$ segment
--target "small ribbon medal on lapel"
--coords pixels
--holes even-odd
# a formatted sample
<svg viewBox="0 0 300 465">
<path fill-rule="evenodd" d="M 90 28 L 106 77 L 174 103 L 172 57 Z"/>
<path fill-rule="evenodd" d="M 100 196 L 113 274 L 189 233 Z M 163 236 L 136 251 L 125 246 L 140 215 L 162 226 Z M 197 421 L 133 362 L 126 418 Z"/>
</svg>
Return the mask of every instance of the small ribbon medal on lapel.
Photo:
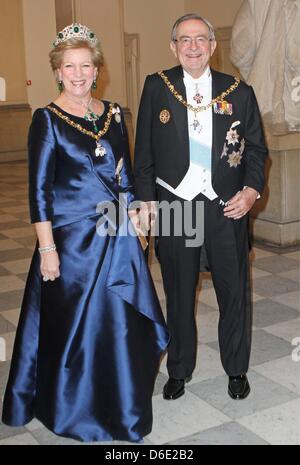
<svg viewBox="0 0 300 465">
<path fill-rule="evenodd" d="M 114 114 L 115 120 L 118 123 L 122 122 L 121 121 L 121 117 L 120 112 L 121 114 L 120 108 L 117 106 L 113 108 L 112 113 Z"/>
<path fill-rule="evenodd" d="M 233 113 L 233 108 L 232 104 L 227 102 L 227 101 L 224 100 L 220 102 L 215 102 L 213 106 L 214 110 L 214 111 L 216 114 L 225 115 L 230 115 L 230 117 Z"/>
<path fill-rule="evenodd" d="M 161 122 L 161 123 L 166 124 L 169 122 L 171 116 L 168 110 L 166 109 L 165 109 L 160 112 L 159 118 Z"/>
</svg>

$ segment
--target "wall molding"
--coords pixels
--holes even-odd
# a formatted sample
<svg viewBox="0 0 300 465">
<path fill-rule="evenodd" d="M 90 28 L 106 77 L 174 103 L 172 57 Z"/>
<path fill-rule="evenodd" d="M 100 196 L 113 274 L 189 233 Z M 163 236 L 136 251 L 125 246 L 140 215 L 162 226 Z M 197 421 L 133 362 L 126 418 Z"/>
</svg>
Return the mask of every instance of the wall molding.
<svg viewBox="0 0 300 465">
<path fill-rule="evenodd" d="M 27 144 L 28 132 L 32 117 L 30 105 L 27 103 L 10 103 L 6 102 L 0 104 L 0 162 L 23 160 L 27 158 Z"/>
<path fill-rule="evenodd" d="M 27 103 L 17 103 L 1 102 L 0 105 L 0 112 L 5 111 L 11 110 L 18 111 L 31 110 L 30 105 Z"/>
</svg>

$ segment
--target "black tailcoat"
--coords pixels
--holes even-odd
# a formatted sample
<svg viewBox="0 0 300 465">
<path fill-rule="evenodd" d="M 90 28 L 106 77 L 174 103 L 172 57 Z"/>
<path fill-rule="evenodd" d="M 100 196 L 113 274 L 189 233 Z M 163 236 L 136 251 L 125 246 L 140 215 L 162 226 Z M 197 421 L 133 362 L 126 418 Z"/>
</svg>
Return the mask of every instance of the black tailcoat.
<svg viewBox="0 0 300 465">
<path fill-rule="evenodd" d="M 156 199 L 155 178 L 159 177 L 176 189 L 189 168 L 189 143 L 187 113 L 187 108 L 174 97 L 160 76 L 156 73 L 147 77 L 141 99 L 137 128 L 135 152 L 135 163 L 136 193 L 139 200 L 147 201 Z M 227 201 L 238 191 L 246 185 L 253 188 L 261 194 L 264 184 L 264 165 L 267 152 L 265 145 L 258 106 L 252 88 L 242 81 L 236 89 L 226 97 L 226 101 L 234 106 L 232 116 L 213 113 L 212 168 L 212 182 L 214 190 L 222 200 Z M 245 149 L 240 164 L 236 167 L 230 167 L 227 156 L 221 157 L 227 134 L 231 126 L 236 120 L 241 123 L 235 128 L 239 135 L 239 142 L 234 147 L 230 144 L 228 153 L 233 150 L 237 151 L 243 138 L 245 139 Z M 215 98 L 234 84 L 234 78 L 229 75 L 212 70 L 212 97 Z M 186 94 L 183 79 L 183 71 L 180 65 L 164 72 L 177 91 L 186 99 Z M 164 125 L 160 120 L 160 112 L 167 109 L 170 114 L 170 121 Z"/>
<path fill-rule="evenodd" d="M 213 113 L 212 156 L 211 164 L 212 184 L 218 197 L 211 202 L 200 193 L 192 203 L 194 209 L 197 200 L 204 201 L 204 247 L 186 247 L 186 237 L 184 233 L 179 237 L 173 234 L 169 236 L 159 235 L 158 248 L 167 303 L 167 317 L 171 340 L 168 350 L 168 369 L 170 377 L 182 379 L 192 374 L 196 363 L 197 335 L 194 310 L 200 258 L 206 252 L 220 311 L 219 336 L 221 358 L 226 374 L 234 376 L 247 372 L 249 363 L 251 335 L 251 311 L 248 266 L 248 215 L 236 221 L 224 216 L 222 201 L 226 202 L 245 186 L 251 187 L 261 194 L 264 184 L 264 166 L 267 153 L 258 106 L 252 88 L 241 81 L 239 86 L 225 98 L 232 106 L 232 115 Z M 137 199 L 144 201 L 165 200 L 170 203 L 180 199 L 162 187 L 156 185 L 156 176 L 176 189 L 189 168 L 189 142 L 187 108 L 176 99 L 158 73 L 147 77 L 141 99 L 137 128 L 135 154 L 135 185 Z M 212 99 L 218 96 L 236 82 L 232 76 L 212 70 Z M 186 99 L 182 67 L 178 66 L 164 72 L 178 93 Z M 169 121 L 161 121 L 160 115 L 163 110 L 170 115 Z M 237 143 L 232 143 L 229 132 L 232 127 Z"/>
</svg>

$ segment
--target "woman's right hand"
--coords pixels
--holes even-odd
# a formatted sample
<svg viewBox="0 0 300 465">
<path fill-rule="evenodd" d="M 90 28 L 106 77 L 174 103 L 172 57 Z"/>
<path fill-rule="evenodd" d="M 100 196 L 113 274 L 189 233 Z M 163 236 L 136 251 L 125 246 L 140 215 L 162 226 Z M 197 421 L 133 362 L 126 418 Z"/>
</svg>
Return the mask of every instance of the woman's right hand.
<svg viewBox="0 0 300 465">
<path fill-rule="evenodd" d="M 44 281 L 49 281 L 47 280 L 53 281 L 60 276 L 60 270 L 59 272 L 60 263 L 58 253 L 55 251 L 51 251 L 40 254 L 40 268 L 42 276 Z"/>
</svg>

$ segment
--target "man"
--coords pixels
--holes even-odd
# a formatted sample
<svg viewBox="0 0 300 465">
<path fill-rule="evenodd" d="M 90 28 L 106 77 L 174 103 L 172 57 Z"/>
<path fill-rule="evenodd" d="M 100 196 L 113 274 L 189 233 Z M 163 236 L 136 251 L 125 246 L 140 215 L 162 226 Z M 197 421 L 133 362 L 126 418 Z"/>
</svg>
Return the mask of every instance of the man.
<svg viewBox="0 0 300 465">
<path fill-rule="evenodd" d="M 181 202 L 191 202 L 194 207 L 198 201 L 204 202 L 204 243 L 202 247 L 188 247 L 186 241 L 187 237 L 184 231 L 179 237 L 172 229 L 170 235 L 159 234 L 158 247 L 164 286 L 167 302 L 167 321 L 171 339 L 168 349 L 167 366 L 170 378 L 164 387 L 163 394 L 165 399 L 175 399 L 183 395 L 186 382 L 190 379 L 196 363 L 197 339 L 195 317 L 195 296 L 199 273 L 200 253 L 205 251 L 217 297 L 220 312 L 219 329 L 219 341 L 222 364 L 229 378 L 228 392 L 233 399 L 244 399 L 249 394 L 250 388 L 246 373 L 249 365 L 251 330 L 251 316 L 248 267 L 248 212 L 263 190 L 264 182 L 264 165 L 267 152 L 265 145 L 257 103 L 252 88 L 230 76 L 210 69 L 209 61 L 216 47 L 216 42 L 213 28 L 209 22 L 198 15 L 190 14 L 177 19 L 172 31 L 171 49 L 181 65 L 147 77 L 141 99 L 137 128 L 135 156 L 135 174 L 137 199 L 141 200 L 140 226 L 149 229 L 149 213 L 154 213 L 154 201 Z"/>
</svg>

